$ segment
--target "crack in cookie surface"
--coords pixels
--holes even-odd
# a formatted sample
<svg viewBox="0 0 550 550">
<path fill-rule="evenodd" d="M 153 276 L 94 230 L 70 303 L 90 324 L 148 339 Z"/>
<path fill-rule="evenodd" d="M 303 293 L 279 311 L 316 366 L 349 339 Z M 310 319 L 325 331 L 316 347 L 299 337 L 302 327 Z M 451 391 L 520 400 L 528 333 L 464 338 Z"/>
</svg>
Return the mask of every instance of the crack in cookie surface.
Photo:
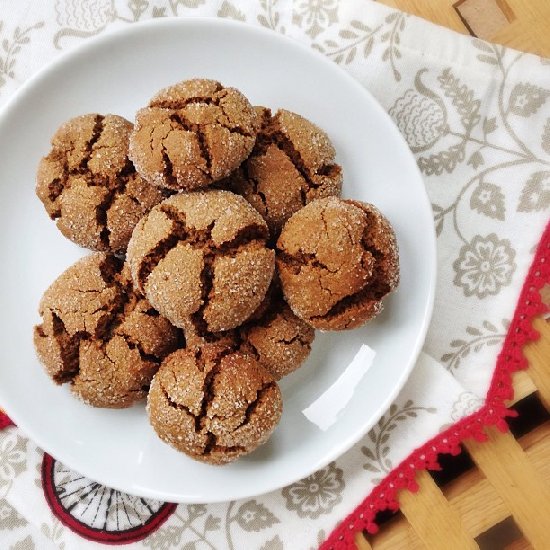
<svg viewBox="0 0 550 550">
<path fill-rule="evenodd" d="M 281 410 L 280 392 L 274 380 L 252 359 L 227 347 L 214 343 L 199 350 L 180 350 L 167 358 L 153 381 L 148 402 L 148 410 L 151 423 L 161 438 L 193 458 L 212 463 L 225 463 L 253 450 L 267 438 L 279 419 Z M 191 386 L 189 391 L 182 391 L 181 382 L 185 378 Z M 251 385 L 243 394 L 239 388 L 239 384 Z M 240 382 L 235 377 L 244 377 Z M 232 398 L 237 400 L 233 405 Z"/>
<path fill-rule="evenodd" d="M 104 127 L 104 116 L 99 114 L 95 115 L 94 126 L 92 132 L 92 136 L 90 140 L 86 146 L 86 153 L 81 163 L 80 168 L 80 173 L 86 173 L 89 169 L 89 163 L 96 144 L 100 138 L 102 134 Z"/>
</svg>

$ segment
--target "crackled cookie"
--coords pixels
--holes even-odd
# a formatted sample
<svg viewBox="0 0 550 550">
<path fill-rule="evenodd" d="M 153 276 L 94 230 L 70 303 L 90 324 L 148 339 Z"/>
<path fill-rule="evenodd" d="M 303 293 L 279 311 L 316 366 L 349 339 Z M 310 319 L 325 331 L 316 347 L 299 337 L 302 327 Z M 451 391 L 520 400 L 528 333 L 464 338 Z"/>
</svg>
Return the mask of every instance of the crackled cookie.
<svg viewBox="0 0 550 550">
<path fill-rule="evenodd" d="M 372 205 L 352 200 L 342 200 L 334 197 L 314 201 L 292 216 L 285 225 L 277 242 L 277 266 L 285 298 L 295 314 L 315 328 L 330 330 L 350 329 L 360 326 L 378 314 L 382 307 L 381 299 L 398 286 L 399 275 L 398 247 L 393 229 L 387 219 Z"/>
<path fill-rule="evenodd" d="M 170 197 L 157 206 L 137 224 L 128 247 L 127 257 L 135 283 L 155 308 L 177 326 L 184 328 L 198 324 L 201 330 L 214 332 L 229 330 L 241 324 L 253 313 L 264 297 L 271 281 L 274 269 L 274 251 L 266 247 L 268 231 L 265 221 L 243 198 L 227 191 L 212 190 L 177 195 Z"/>
<path fill-rule="evenodd" d="M 221 178 L 228 176 L 250 153 L 255 143 L 258 124 L 256 113 L 246 98 L 235 88 L 226 88 L 216 81 L 198 79 L 181 82 L 160 91 L 150 102 L 148 106 L 138 111 L 134 130 L 130 139 L 130 156 L 140 174 L 149 182 L 159 187 L 175 190 L 193 190 L 204 187 Z"/>
<path fill-rule="evenodd" d="M 272 376 L 251 357 L 217 344 L 208 344 L 197 350 L 178 350 L 166 358 L 154 378 L 148 396 L 147 408 L 151 425 L 162 440 L 195 459 L 214 464 L 224 464 L 252 451 L 267 441 L 280 419 L 282 411 L 282 400 L 280 391 Z"/>
<path fill-rule="evenodd" d="M 37 353 L 49 376 L 58 384 L 69 382 L 74 393 L 88 404 L 98 407 L 120 408 L 125 407 L 146 396 L 151 379 L 166 355 L 181 345 L 181 333 L 164 318 L 133 288 L 129 270 L 118 258 L 102 253 L 95 253 L 78 261 L 61 274 L 45 293 L 38 308 L 43 322 L 34 329 L 34 342 Z"/>
<path fill-rule="evenodd" d="M 313 123 L 301 116 L 286 110 L 279 110 L 274 116 L 267 108 L 257 107 L 256 111 L 261 122 L 261 126 L 255 146 L 250 156 L 222 185 L 242 195 L 262 214 L 268 225 L 272 237 L 276 239 L 284 224 L 291 215 L 313 200 L 334 195 L 340 195 L 342 180 L 342 171 L 340 166 L 335 163 L 335 150 L 326 133 Z"/>
<path fill-rule="evenodd" d="M 205 345 L 213 343 L 249 354 L 257 360 L 277 381 L 299 368 L 308 356 L 315 336 L 314 329 L 294 314 L 283 299 L 280 289 L 273 284 L 261 305 L 246 322 L 233 330 L 214 333 L 209 332 L 201 333 L 194 327 L 186 332 L 186 344 L 189 349 L 197 349 Z"/>
<path fill-rule="evenodd" d="M 258 361 L 268 371 L 278 380 L 298 369 L 308 357 L 315 334 L 313 328 L 294 314 L 281 296 L 275 293 L 266 312 L 257 320 L 246 323 L 238 329 L 241 345 L 241 351 L 251 353 Z"/>
<path fill-rule="evenodd" d="M 55 220 L 60 231 L 68 238 L 81 246 L 96 250 L 123 254 L 136 222 L 167 195 L 149 184 L 138 175 L 128 157 L 128 144 L 133 125 L 122 117 L 113 115 L 88 114 L 71 119 L 60 127 L 52 138 L 52 150 L 41 161 L 38 168 L 36 192 L 50 217 Z"/>
</svg>

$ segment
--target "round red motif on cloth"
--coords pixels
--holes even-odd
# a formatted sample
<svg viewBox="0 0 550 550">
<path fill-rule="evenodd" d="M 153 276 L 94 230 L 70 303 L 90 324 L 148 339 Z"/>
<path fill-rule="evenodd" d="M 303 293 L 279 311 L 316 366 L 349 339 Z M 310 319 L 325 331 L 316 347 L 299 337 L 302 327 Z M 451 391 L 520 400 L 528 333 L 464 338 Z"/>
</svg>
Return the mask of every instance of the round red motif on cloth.
<svg viewBox="0 0 550 550">
<path fill-rule="evenodd" d="M 0 429 L 3 429 L 9 426 L 13 425 L 13 423 L 9 417 L 1 410 L 0 411 Z"/>
<path fill-rule="evenodd" d="M 177 505 L 134 496 L 106 487 L 71 470 L 45 453 L 42 464 L 42 483 L 45 497 L 54 515 L 67 527 L 86 539 L 107 544 L 125 544 L 141 540 L 159 528 L 175 510 Z"/>
</svg>

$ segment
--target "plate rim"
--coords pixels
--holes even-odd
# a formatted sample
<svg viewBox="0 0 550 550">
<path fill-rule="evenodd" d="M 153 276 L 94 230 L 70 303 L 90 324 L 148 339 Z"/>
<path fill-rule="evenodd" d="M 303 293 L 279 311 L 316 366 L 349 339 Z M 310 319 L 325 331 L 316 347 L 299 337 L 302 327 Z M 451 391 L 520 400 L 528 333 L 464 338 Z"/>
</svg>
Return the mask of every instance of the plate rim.
<svg viewBox="0 0 550 550">
<path fill-rule="evenodd" d="M 151 19 L 134 23 L 130 25 L 106 31 L 64 52 L 41 68 L 19 87 L 0 109 L 0 127 L 12 109 L 30 93 L 36 85 L 64 64 L 95 48 L 99 45 L 116 40 L 126 35 L 144 32 L 153 27 L 181 27 L 205 25 L 226 28 L 230 27 L 242 29 L 247 32 L 286 42 L 315 57 L 332 71 L 336 71 L 363 95 L 372 107 L 388 122 L 387 128 L 394 138 L 403 144 L 403 155 L 408 155 L 415 169 L 415 175 L 423 185 L 420 199 L 431 213 L 432 209 L 424 181 L 413 154 L 404 138 L 387 112 L 369 90 L 348 72 L 313 48 L 297 39 L 279 33 L 266 27 L 213 16 L 193 16 Z M 430 250 L 428 271 L 430 275 L 427 299 L 424 304 L 421 321 L 414 345 L 411 349 L 407 366 L 401 373 L 394 386 L 380 405 L 378 414 L 373 415 L 369 421 L 361 424 L 361 428 L 343 440 L 329 452 L 302 472 L 288 477 L 283 486 L 278 482 L 267 484 L 259 491 L 252 488 L 235 493 L 230 500 L 248 498 L 266 494 L 291 484 L 310 475 L 344 454 L 368 432 L 395 399 L 406 383 L 417 361 L 426 337 L 433 313 L 437 275 L 436 228 L 432 225 L 426 243 Z M 73 462 L 73 456 L 69 455 L 59 459 L 48 450 L 49 446 L 46 441 L 15 413 L 10 410 L 12 401 L 0 385 L 0 397 L 2 407 L 20 429 L 41 449 L 70 468 L 113 489 L 143 497 L 189 504 L 202 504 L 228 502 L 229 498 L 207 498 L 170 495 L 144 487 L 136 488 L 139 493 L 111 482 L 106 483 L 89 472 L 87 466 L 83 469 Z"/>
</svg>

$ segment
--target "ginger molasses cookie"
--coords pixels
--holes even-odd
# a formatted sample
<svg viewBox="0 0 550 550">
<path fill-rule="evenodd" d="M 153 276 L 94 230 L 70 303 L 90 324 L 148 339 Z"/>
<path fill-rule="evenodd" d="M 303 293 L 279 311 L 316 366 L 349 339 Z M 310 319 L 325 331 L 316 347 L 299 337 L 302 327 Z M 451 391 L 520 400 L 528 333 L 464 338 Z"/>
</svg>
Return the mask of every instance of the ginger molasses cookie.
<svg viewBox="0 0 550 550">
<path fill-rule="evenodd" d="M 162 202 L 137 224 L 129 244 L 127 257 L 136 286 L 158 310 L 174 324 L 183 328 L 197 326 L 203 331 L 215 332 L 229 330 L 243 323 L 261 303 L 272 279 L 274 268 L 274 251 L 265 246 L 269 234 L 266 223 L 244 198 L 227 191 L 212 190 L 175 195 Z"/>
<path fill-rule="evenodd" d="M 130 156 L 140 174 L 151 183 L 159 187 L 175 190 L 192 190 L 204 187 L 219 179 L 226 177 L 248 157 L 255 143 L 258 124 L 255 111 L 243 94 L 234 88 L 227 88 L 215 80 L 196 79 L 181 82 L 160 91 L 150 102 L 148 106 L 138 111 L 134 130 L 130 140 Z"/>
<path fill-rule="evenodd" d="M 146 395 L 152 377 L 167 354 L 175 350 L 181 343 L 181 333 L 156 311 L 133 287 L 128 268 L 116 257 L 102 253 L 95 253 L 78 261 L 61 274 L 45 293 L 38 308 L 43 322 L 34 329 L 34 340 L 36 351 L 49 376 L 58 384 L 70 383 L 72 391 L 85 402 L 96 407 L 120 408 L 129 406 Z"/>
<path fill-rule="evenodd" d="M 250 356 L 237 352 L 218 344 L 208 344 L 197 350 L 178 350 L 165 359 L 153 380 L 148 397 L 147 409 L 152 426 L 161 439 L 194 459 L 215 464 L 224 464 L 252 451 L 267 441 L 280 419 L 282 411 L 282 400 L 280 391 L 273 377 Z"/>
<path fill-rule="evenodd" d="M 335 163 L 335 150 L 326 133 L 317 126 L 302 116 L 282 109 L 273 115 L 269 109 L 257 106 L 256 110 L 261 121 L 261 126 L 255 146 L 249 158 L 222 185 L 244 196 L 262 215 L 268 224 L 272 238 L 276 239 L 284 224 L 291 215 L 313 200 L 334 195 L 340 196 L 342 180 L 342 171 L 340 166 Z"/>
<path fill-rule="evenodd" d="M 241 343 L 240 350 L 252 354 L 264 368 L 274 376 L 275 380 L 279 380 L 299 368 L 309 355 L 315 334 L 314 329 L 305 322 L 297 317 L 282 298 L 271 301 L 269 308 L 260 319 L 246 323 L 237 329 Z"/>
<path fill-rule="evenodd" d="M 271 373 L 277 381 L 299 368 L 309 355 L 315 335 L 314 329 L 294 314 L 284 300 L 280 288 L 277 284 L 272 284 L 263 302 L 247 321 L 235 329 L 228 331 L 215 333 L 198 331 L 196 326 L 186 331 L 186 345 L 188 349 L 198 349 L 203 346 L 214 343 L 248 354 L 255 358 L 261 366 Z"/>
<path fill-rule="evenodd" d="M 378 314 L 382 307 L 381 299 L 398 286 L 399 273 L 398 248 L 394 232 L 389 222 L 373 205 L 352 200 L 342 200 L 334 197 L 314 201 L 292 216 L 283 228 L 277 243 L 277 266 L 285 298 L 295 314 L 315 328 L 330 330 L 350 329 L 360 326 Z"/>
<path fill-rule="evenodd" d="M 123 254 L 136 222 L 167 195 L 149 184 L 138 175 L 128 157 L 128 144 L 133 125 L 122 117 L 113 115 L 88 114 L 71 119 L 60 127 L 52 138 L 52 148 L 48 155 L 41 160 L 38 170 L 36 191 L 50 217 L 55 220 L 60 231 L 68 238 L 81 246 L 96 250 Z"/>
</svg>

